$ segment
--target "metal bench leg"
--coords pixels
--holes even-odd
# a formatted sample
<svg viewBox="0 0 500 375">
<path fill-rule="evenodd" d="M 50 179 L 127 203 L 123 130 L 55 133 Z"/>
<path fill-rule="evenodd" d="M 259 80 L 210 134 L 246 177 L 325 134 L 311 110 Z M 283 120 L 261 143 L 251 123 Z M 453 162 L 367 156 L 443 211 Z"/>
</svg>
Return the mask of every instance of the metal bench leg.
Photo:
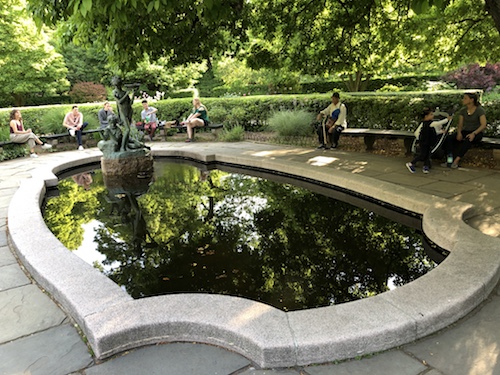
<svg viewBox="0 0 500 375">
<path fill-rule="evenodd" d="M 414 139 L 412 138 L 404 138 L 405 155 L 408 156 L 412 155 L 412 147 Z"/>
<path fill-rule="evenodd" d="M 376 138 L 375 136 L 367 135 L 365 135 L 364 138 L 364 143 L 366 147 L 366 150 L 369 151 L 373 150 L 373 146 L 375 142 Z"/>
</svg>

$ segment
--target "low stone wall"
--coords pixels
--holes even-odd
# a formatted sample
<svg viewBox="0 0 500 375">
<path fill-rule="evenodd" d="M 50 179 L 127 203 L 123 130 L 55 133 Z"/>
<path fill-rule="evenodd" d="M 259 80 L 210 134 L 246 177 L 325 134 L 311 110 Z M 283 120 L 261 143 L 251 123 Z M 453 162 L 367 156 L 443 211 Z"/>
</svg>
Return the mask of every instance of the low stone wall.
<svg viewBox="0 0 500 375">
<path fill-rule="evenodd" d="M 10 239 L 24 265 L 42 287 L 47 290 L 80 325 L 97 358 L 101 359 L 131 348 L 153 343 L 183 341 L 215 344 L 242 354 L 263 367 L 286 367 L 339 360 L 389 349 L 415 340 L 445 327 L 463 317 L 487 298 L 500 276 L 498 257 L 500 239 L 488 236 L 464 224 L 472 209 L 471 205 L 432 196 L 372 178 L 336 170 L 315 168 L 308 164 L 272 158 L 271 146 L 254 144 L 251 151 L 240 148 L 188 147 L 170 147 L 153 150 L 154 156 L 176 156 L 211 163 L 257 168 L 300 176 L 324 182 L 423 215 L 423 232 L 429 239 L 450 252 L 446 260 L 435 269 L 417 280 L 399 288 L 370 298 L 338 305 L 287 313 L 258 302 L 230 296 L 195 294 L 168 295 L 134 300 L 108 278 L 67 250 L 46 227 L 39 209 L 47 187 L 57 185 L 57 172 L 100 160 L 101 152 L 69 153 L 65 159 L 35 170 L 32 178 L 23 183 L 11 201 L 8 217 Z"/>
</svg>

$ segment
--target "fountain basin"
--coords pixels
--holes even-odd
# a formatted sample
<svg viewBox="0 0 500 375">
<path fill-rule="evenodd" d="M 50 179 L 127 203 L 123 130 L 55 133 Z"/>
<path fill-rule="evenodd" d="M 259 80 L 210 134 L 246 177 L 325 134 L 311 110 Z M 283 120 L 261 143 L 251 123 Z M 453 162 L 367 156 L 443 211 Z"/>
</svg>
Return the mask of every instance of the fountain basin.
<svg viewBox="0 0 500 375">
<path fill-rule="evenodd" d="M 134 300 L 109 279 L 66 249 L 45 226 L 40 210 L 46 187 L 57 185 L 57 174 L 64 170 L 99 161 L 101 152 L 70 153 L 65 159 L 34 171 L 32 178 L 23 183 L 11 201 L 8 214 L 10 238 L 22 262 L 37 281 L 80 325 L 98 360 L 131 348 L 161 342 L 185 341 L 215 344 L 244 355 L 262 367 L 284 367 L 326 362 L 354 357 L 384 350 L 410 342 L 443 328 L 466 315 L 487 297 L 499 279 L 499 265 L 492 261 L 498 257 L 499 239 L 483 235 L 463 222 L 473 206 L 432 196 L 389 183 L 340 171 L 312 167 L 303 163 L 277 160 L 226 149 L 182 148 L 153 149 L 153 156 L 176 156 L 211 163 L 221 163 L 257 168 L 321 181 L 422 215 L 424 233 L 433 242 L 451 253 L 437 268 L 413 282 L 396 289 L 370 298 L 338 305 L 286 313 L 264 304 L 236 297 L 198 294 L 178 294 Z"/>
</svg>

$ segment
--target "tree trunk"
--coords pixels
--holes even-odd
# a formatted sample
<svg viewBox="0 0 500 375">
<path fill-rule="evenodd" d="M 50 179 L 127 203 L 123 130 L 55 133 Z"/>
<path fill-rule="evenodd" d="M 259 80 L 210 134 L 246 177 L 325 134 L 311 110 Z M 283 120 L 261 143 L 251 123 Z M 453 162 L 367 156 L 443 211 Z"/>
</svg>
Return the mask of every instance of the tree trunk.
<svg viewBox="0 0 500 375">
<path fill-rule="evenodd" d="M 485 7 L 487 11 L 492 17 L 494 21 L 496 27 L 500 34 L 500 0 L 485 0 L 486 5 L 485 6 Z"/>
<path fill-rule="evenodd" d="M 14 106 L 19 107 L 24 106 L 25 100 L 25 99 L 24 95 L 20 94 L 12 94 L 12 96 L 14 100 Z"/>
<path fill-rule="evenodd" d="M 371 74 L 366 74 L 368 75 L 364 76 L 363 72 L 358 70 L 355 73 L 348 76 L 348 81 L 343 81 L 346 86 L 348 91 L 351 92 L 355 92 L 366 91 L 369 82 L 371 78 Z"/>
</svg>

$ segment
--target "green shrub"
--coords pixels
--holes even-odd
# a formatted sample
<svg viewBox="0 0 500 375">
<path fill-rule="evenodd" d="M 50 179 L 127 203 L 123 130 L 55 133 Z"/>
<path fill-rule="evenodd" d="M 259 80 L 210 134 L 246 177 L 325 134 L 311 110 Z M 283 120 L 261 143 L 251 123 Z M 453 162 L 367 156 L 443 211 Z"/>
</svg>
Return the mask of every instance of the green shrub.
<svg viewBox="0 0 500 375">
<path fill-rule="evenodd" d="M 347 105 L 347 119 L 349 127 L 404 130 L 415 130 L 419 122 L 417 116 L 423 106 L 439 106 L 441 110 L 454 112 L 462 106 L 461 101 L 464 90 L 449 90 L 447 91 L 415 92 L 397 92 L 341 93 L 341 101 Z M 305 111 L 315 115 L 330 104 L 329 94 L 308 94 L 306 95 L 284 95 L 217 98 L 202 98 L 202 103 L 207 107 L 212 123 L 224 123 L 225 127 L 241 126 L 247 131 L 259 131 L 266 128 L 273 113 L 281 111 Z M 37 134 L 58 133 L 64 131 L 62 123 L 65 114 L 71 110 L 71 105 L 55 105 L 41 107 L 21 108 L 25 126 L 32 129 Z M 189 114 L 192 108 L 191 98 L 161 100 L 150 104 L 158 109 L 159 120 L 181 119 Z M 500 99 L 489 93 L 483 100 L 489 126 L 486 131 L 487 136 L 500 136 Z M 84 116 L 84 120 L 90 123 L 89 129 L 98 128 L 97 112 L 102 108 L 102 104 L 82 104 L 78 106 Z M 12 108 L 0 109 L 0 136 L 8 137 L 9 112 Z M 134 120 L 140 120 L 141 102 L 133 104 Z M 113 110 L 117 113 L 116 105 L 112 103 Z M 301 125 L 307 127 L 308 120 Z"/>
<path fill-rule="evenodd" d="M 245 131 L 243 127 L 239 125 L 238 125 L 228 129 L 224 128 L 219 137 L 221 141 L 228 142 L 236 142 L 243 141 L 244 137 Z"/>
<path fill-rule="evenodd" d="M 26 156 L 28 152 L 28 150 L 25 144 L 9 144 L 11 145 L 6 145 L 2 146 L 2 149 L 0 153 L 0 161 L 9 160 L 17 158 Z"/>
<path fill-rule="evenodd" d="M 311 125 L 314 121 L 315 116 L 311 113 L 304 110 L 298 110 L 294 111 L 279 111 L 274 113 L 268 120 L 270 128 L 281 136 L 306 136 L 312 134 L 312 127 Z"/>
<path fill-rule="evenodd" d="M 64 117 L 69 110 L 68 107 L 56 106 L 58 107 L 54 107 L 49 111 L 47 111 L 42 114 L 40 118 L 41 122 L 41 134 L 55 134 L 62 133 L 66 128 L 62 125 Z"/>
<path fill-rule="evenodd" d="M 10 133 L 9 126 L 3 126 L 1 127 L 0 128 L 0 141 L 8 141 L 10 138 Z"/>
<path fill-rule="evenodd" d="M 214 123 L 226 123 L 227 125 L 227 110 L 224 108 L 220 106 L 215 106 L 211 108 L 210 109 L 208 114 L 211 122 Z"/>
</svg>

